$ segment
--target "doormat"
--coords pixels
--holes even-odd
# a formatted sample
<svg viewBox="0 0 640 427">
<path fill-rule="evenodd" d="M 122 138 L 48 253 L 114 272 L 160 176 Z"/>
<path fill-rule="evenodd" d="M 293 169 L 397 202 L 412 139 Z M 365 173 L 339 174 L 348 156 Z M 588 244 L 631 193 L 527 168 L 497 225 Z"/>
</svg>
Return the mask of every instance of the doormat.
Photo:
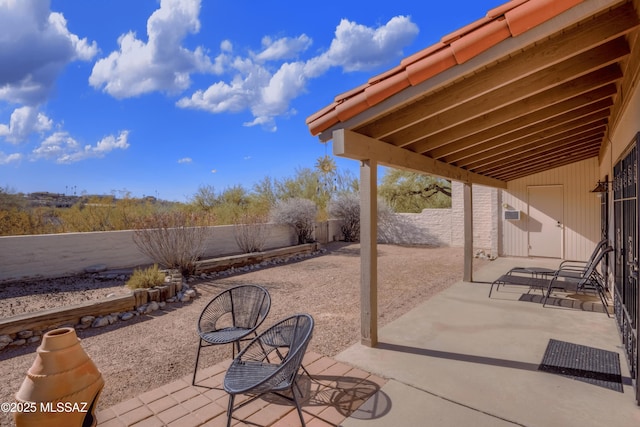
<svg viewBox="0 0 640 427">
<path fill-rule="evenodd" d="M 552 339 L 549 342 L 539 369 L 541 371 L 562 375 L 573 379 L 617 391 L 623 392 L 619 353 Z"/>
</svg>

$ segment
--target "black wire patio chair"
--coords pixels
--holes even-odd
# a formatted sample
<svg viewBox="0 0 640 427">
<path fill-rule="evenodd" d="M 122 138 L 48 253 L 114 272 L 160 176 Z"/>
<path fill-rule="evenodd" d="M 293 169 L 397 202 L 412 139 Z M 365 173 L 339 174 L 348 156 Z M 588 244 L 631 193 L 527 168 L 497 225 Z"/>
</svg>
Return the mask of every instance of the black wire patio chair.
<svg viewBox="0 0 640 427">
<path fill-rule="evenodd" d="M 294 403 L 303 427 L 305 424 L 296 389 L 302 398 L 302 392 L 299 388 L 296 381 L 308 344 L 311 339 L 314 325 L 314 319 L 309 314 L 297 314 L 280 321 L 263 332 L 250 342 L 233 360 L 224 377 L 224 389 L 229 394 L 227 427 L 231 425 L 233 411 L 268 393 L 273 393 Z M 234 408 L 234 401 L 237 394 L 244 394 L 253 395 L 253 399 L 248 399 Z"/>
<path fill-rule="evenodd" d="M 241 285 L 226 290 L 218 294 L 208 303 L 201 313 L 198 322 L 197 327 L 199 338 L 199 342 L 193 376 L 192 385 L 195 384 L 201 348 L 215 345 L 232 344 L 232 358 L 241 350 L 240 341 L 247 341 L 257 335 L 256 331 L 265 319 L 270 309 L 271 301 L 268 291 L 264 287 L 253 285 Z"/>
</svg>

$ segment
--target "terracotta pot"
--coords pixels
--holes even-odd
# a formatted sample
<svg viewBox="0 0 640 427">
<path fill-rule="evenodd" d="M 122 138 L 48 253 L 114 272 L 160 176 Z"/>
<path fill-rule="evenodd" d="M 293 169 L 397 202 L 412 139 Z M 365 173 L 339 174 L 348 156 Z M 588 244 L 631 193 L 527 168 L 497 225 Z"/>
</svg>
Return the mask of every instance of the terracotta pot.
<svg viewBox="0 0 640 427">
<path fill-rule="evenodd" d="M 59 328 L 43 334 L 42 342 L 37 351 L 36 357 L 16 395 L 17 407 L 23 407 L 24 411 L 15 413 L 14 418 L 17 426 L 96 426 L 95 411 L 98 397 L 104 385 L 104 381 L 99 370 L 80 345 L 80 341 L 73 328 Z"/>
</svg>

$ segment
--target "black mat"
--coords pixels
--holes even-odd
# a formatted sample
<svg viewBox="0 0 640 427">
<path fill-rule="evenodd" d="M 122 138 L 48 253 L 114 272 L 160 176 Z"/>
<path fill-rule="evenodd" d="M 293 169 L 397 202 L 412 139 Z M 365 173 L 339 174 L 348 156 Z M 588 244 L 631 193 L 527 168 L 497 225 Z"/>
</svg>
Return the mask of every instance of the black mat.
<svg viewBox="0 0 640 427">
<path fill-rule="evenodd" d="M 574 379 L 623 393 L 622 380 L 620 368 L 619 354 L 614 352 L 552 339 L 550 339 L 539 370 L 565 376 Z"/>
</svg>

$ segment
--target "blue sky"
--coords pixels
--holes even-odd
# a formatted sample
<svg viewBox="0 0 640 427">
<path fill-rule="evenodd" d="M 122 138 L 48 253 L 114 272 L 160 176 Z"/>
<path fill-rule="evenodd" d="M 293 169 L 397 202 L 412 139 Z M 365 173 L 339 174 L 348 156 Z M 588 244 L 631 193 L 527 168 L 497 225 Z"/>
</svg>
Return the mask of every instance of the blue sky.
<svg viewBox="0 0 640 427">
<path fill-rule="evenodd" d="M 298 1 L 212 0 L 0 0 L 0 187 L 19 192 L 46 191 L 60 193 L 156 196 L 166 200 L 187 201 L 202 186 L 212 186 L 218 191 L 240 184 L 249 189 L 266 176 L 280 178 L 294 175 L 296 168 L 313 167 L 318 157 L 333 151 L 310 134 L 304 119 L 332 102 L 335 96 L 366 82 L 369 78 L 397 65 L 401 59 L 438 41 L 442 36 L 478 19 L 505 0 L 462 0 L 447 2 L 400 0 L 387 2 L 329 1 L 302 4 Z M 357 162 L 337 158 L 337 166 L 357 172 Z"/>
</svg>

